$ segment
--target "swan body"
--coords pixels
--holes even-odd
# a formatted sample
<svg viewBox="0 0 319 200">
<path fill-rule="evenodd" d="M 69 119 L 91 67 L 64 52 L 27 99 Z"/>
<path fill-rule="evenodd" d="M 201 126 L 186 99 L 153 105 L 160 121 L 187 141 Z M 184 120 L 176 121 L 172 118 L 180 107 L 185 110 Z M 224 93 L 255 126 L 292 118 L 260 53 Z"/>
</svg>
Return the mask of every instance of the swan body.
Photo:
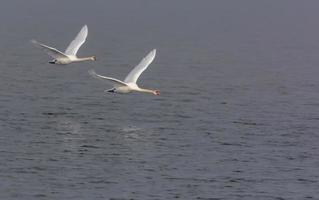
<svg viewBox="0 0 319 200">
<path fill-rule="evenodd" d="M 51 64 L 59 64 L 63 65 L 73 63 L 73 62 L 90 61 L 90 60 L 95 61 L 96 57 L 94 56 L 79 58 L 76 56 L 77 52 L 82 45 L 85 41 L 87 37 L 88 33 L 88 30 L 87 25 L 84 25 L 73 41 L 71 42 L 67 48 L 64 53 L 54 48 L 41 43 L 34 40 L 31 41 L 35 46 L 40 48 L 44 50 L 47 54 L 53 58 L 53 60 L 48 62 Z"/>
<path fill-rule="evenodd" d="M 139 64 L 129 73 L 123 81 L 114 78 L 103 76 L 98 74 L 93 70 L 89 70 L 88 72 L 92 77 L 97 78 L 102 80 L 106 80 L 109 84 L 113 86 L 113 88 L 105 91 L 108 92 L 124 94 L 129 93 L 134 91 L 139 92 L 150 93 L 156 95 L 160 95 L 160 91 L 159 90 L 155 90 L 140 88 L 136 83 L 139 77 L 142 73 L 149 65 L 154 60 L 156 53 L 156 49 L 153 49 L 147 56 L 143 58 Z"/>
</svg>

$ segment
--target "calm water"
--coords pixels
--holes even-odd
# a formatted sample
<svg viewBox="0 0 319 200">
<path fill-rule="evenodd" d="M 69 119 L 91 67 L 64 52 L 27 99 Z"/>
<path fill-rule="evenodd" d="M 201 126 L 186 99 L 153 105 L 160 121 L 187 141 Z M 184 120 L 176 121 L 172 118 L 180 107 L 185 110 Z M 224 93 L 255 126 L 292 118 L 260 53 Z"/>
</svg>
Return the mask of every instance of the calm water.
<svg viewBox="0 0 319 200">
<path fill-rule="evenodd" d="M 25 3 L 15 0 L 1 3 L 0 13 L 0 199 L 100 200 L 105 199 L 121 200 L 190 199 L 267 199 L 319 199 L 319 132 L 319 40 L 318 1 L 313 1 L 219 1 L 148 1 L 144 0 L 124 1 L 68 1 L 61 4 L 56 1 L 31 0 Z M 93 68 L 100 74 L 122 78 L 153 48 L 157 48 L 158 52 L 156 59 L 138 81 L 142 86 L 161 90 L 161 97 L 142 94 L 116 95 L 103 93 L 109 86 L 88 76 L 87 70 Z M 87 42 L 79 51 L 80 56 L 96 55 L 99 61 L 59 66 L 47 65 L 48 57 L 30 44 L 29 39 L 35 39 L 63 50 L 84 24 L 88 24 L 89 32 Z"/>
</svg>

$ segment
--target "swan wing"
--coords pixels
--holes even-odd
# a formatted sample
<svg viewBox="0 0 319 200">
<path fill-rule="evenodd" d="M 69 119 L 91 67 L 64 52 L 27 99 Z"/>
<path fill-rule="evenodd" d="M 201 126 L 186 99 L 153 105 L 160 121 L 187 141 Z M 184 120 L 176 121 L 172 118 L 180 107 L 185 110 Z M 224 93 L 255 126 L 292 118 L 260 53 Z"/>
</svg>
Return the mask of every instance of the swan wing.
<svg viewBox="0 0 319 200">
<path fill-rule="evenodd" d="M 125 83 L 129 83 L 131 82 L 136 83 L 139 77 L 142 73 L 151 63 L 154 59 L 156 54 L 156 49 L 154 49 L 146 56 L 142 59 L 138 65 L 127 75 L 124 81 Z"/>
<path fill-rule="evenodd" d="M 55 59 L 63 58 L 67 58 L 67 55 L 66 55 L 58 50 L 54 48 L 43 44 L 38 42 L 35 40 L 31 40 L 31 41 L 35 46 L 44 50 L 47 54 Z"/>
<path fill-rule="evenodd" d="M 119 80 L 114 78 L 103 76 L 98 74 L 93 70 L 92 69 L 87 72 L 93 77 L 101 80 L 105 80 L 109 82 L 108 83 L 115 87 L 127 86 L 127 84 L 122 81 Z"/>
<path fill-rule="evenodd" d="M 88 33 L 88 29 L 87 25 L 84 25 L 80 31 L 74 39 L 69 45 L 65 51 L 66 56 L 67 55 L 71 55 L 76 56 L 77 52 L 82 45 L 85 41 L 87 37 Z"/>
</svg>

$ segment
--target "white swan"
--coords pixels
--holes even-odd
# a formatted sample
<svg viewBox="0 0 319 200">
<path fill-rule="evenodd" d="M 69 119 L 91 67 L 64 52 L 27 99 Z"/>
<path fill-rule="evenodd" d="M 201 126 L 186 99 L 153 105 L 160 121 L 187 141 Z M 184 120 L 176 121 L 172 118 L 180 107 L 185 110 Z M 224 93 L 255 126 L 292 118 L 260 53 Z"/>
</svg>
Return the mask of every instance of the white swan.
<svg viewBox="0 0 319 200">
<path fill-rule="evenodd" d="M 71 42 L 67 48 L 64 53 L 52 47 L 43 44 L 38 42 L 35 40 L 31 40 L 32 43 L 36 46 L 42 49 L 50 56 L 54 58 L 54 60 L 48 62 L 51 64 L 68 64 L 74 62 L 86 61 L 91 60 L 95 61 L 97 57 L 93 56 L 89 57 L 79 58 L 76 56 L 77 52 L 81 46 L 85 41 L 88 34 L 88 30 L 87 25 L 84 25 L 73 41 Z"/>
<path fill-rule="evenodd" d="M 106 80 L 112 85 L 113 85 L 113 88 L 108 90 L 104 90 L 107 92 L 118 93 L 129 93 L 133 91 L 149 93 L 151 93 L 155 95 L 160 95 L 160 91 L 158 90 L 144 89 L 139 87 L 136 83 L 139 77 L 142 73 L 149 65 L 154 60 L 156 53 L 156 49 L 153 49 L 147 56 L 143 58 L 139 64 L 128 74 L 124 80 L 124 81 L 119 80 L 114 78 L 102 76 L 98 74 L 96 74 L 94 70 L 90 70 L 88 71 L 90 75 L 94 77 L 99 79 Z"/>
</svg>

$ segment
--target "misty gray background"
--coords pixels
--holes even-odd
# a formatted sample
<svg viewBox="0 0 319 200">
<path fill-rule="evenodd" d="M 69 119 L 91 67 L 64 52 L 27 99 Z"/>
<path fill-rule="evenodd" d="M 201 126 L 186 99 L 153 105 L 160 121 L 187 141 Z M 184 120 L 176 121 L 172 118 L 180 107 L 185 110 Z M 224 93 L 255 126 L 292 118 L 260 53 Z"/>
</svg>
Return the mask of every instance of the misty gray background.
<svg viewBox="0 0 319 200">
<path fill-rule="evenodd" d="M 228 199 L 318 199 L 319 177 L 318 143 L 319 71 L 319 1 L 279 0 L 258 1 L 254 0 L 159 0 L 71 0 L 61 1 L 31 0 L 25 1 L 11 0 L 0 3 L 0 199 L 33 199 L 91 199 Z M 157 48 L 157 55 L 154 61 L 139 79 L 140 86 L 161 90 L 161 97 L 143 94 L 115 95 L 103 93 L 109 86 L 89 76 L 87 70 L 94 68 L 97 73 L 122 79 L 153 48 Z M 35 39 L 63 51 L 85 23 L 89 29 L 87 41 L 78 52 L 79 56 L 97 56 L 97 61 L 78 63 L 65 66 L 55 66 L 47 63 L 50 58 L 40 50 L 31 45 L 30 40 Z"/>
</svg>

